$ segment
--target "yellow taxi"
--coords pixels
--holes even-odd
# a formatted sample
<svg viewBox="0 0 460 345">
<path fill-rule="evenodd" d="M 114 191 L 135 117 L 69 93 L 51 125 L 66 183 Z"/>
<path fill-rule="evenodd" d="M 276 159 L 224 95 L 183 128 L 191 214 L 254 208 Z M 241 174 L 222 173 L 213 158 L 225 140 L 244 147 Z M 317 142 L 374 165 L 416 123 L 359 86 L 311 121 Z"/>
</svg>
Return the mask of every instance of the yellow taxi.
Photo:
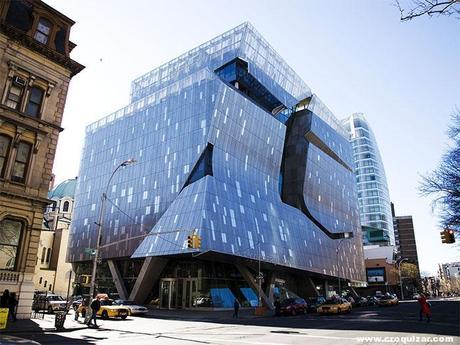
<svg viewBox="0 0 460 345">
<path fill-rule="evenodd" d="M 379 299 L 378 304 L 380 306 L 390 306 L 397 305 L 399 302 L 398 298 L 394 295 L 388 295 L 390 294 L 383 296 Z"/>
<path fill-rule="evenodd" d="M 347 313 L 351 312 L 352 308 L 352 304 L 343 298 L 338 297 L 334 297 L 332 298 L 328 298 L 325 302 L 325 303 L 321 305 L 317 308 L 317 312 L 320 314 L 338 314 L 343 312 L 347 312 Z"/>
<path fill-rule="evenodd" d="M 129 309 L 124 306 L 113 305 L 113 300 L 109 299 L 100 299 L 101 306 L 96 315 L 104 319 L 115 318 L 119 317 L 122 319 L 126 319 L 129 314 Z M 82 303 L 75 312 L 85 318 L 87 311 L 90 311 L 90 307 Z"/>
</svg>

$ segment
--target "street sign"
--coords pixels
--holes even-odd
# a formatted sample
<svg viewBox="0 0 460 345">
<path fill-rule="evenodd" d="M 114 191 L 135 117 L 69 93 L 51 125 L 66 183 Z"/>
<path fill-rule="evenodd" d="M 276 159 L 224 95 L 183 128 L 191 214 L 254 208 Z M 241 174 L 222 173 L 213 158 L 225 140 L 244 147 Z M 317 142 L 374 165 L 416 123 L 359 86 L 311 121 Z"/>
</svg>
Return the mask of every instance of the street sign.
<svg viewBox="0 0 460 345">
<path fill-rule="evenodd" d="M 0 308 L 0 329 L 5 329 L 7 324 L 8 316 L 9 309 L 7 308 Z"/>
<path fill-rule="evenodd" d="M 91 248 L 85 248 L 84 251 L 85 254 L 94 255 L 95 255 L 96 251 L 95 249 Z"/>
</svg>

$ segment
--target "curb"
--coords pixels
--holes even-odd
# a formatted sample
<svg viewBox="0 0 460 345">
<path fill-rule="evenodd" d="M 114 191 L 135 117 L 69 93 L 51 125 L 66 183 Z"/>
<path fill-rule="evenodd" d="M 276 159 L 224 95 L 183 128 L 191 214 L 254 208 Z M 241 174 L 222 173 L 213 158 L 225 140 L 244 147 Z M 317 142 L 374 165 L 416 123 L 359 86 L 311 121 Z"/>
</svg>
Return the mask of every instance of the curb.
<svg viewBox="0 0 460 345">
<path fill-rule="evenodd" d="M 19 334 L 23 333 L 32 334 L 47 332 L 59 333 L 63 333 L 70 332 L 78 330 L 86 329 L 88 328 L 86 325 L 85 327 L 81 327 L 67 328 L 58 329 L 54 327 L 48 328 L 41 328 L 40 330 L 36 329 L 32 329 L 28 330 L 27 329 L 17 330 L 6 330 L 1 333 L 6 334 Z"/>
</svg>

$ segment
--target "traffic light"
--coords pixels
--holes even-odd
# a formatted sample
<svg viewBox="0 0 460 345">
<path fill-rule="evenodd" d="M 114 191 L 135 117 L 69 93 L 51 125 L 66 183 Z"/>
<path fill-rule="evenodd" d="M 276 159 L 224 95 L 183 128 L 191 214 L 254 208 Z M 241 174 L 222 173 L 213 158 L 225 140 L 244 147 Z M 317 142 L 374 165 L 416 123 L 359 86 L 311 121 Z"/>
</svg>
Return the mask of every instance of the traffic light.
<svg viewBox="0 0 460 345">
<path fill-rule="evenodd" d="M 79 279 L 79 283 L 83 286 L 88 286 L 90 283 L 91 279 L 91 275 L 83 274 L 81 275 L 80 275 Z"/>
<path fill-rule="evenodd" d="M 191 249 L 194 248 L 193 237 L 194 236 L 188 236 L 187 239 L 187 248 Z"/>
<path fill-rule="evenodd" d="M 193 237 L 194 241 L 193 246 L 194 244 L 193 248 L 195 249 L 199 249 L 201 246 L 201 237 L 198 235 L 194 235 Z"/>
<path fill-rule="evenodd" d="M 455 231 L 451 229 L 447 229 L 440 232 L 441 236 L 442 243 L 446 243 L 448 244 L 455 243 Z"/>
</svg>

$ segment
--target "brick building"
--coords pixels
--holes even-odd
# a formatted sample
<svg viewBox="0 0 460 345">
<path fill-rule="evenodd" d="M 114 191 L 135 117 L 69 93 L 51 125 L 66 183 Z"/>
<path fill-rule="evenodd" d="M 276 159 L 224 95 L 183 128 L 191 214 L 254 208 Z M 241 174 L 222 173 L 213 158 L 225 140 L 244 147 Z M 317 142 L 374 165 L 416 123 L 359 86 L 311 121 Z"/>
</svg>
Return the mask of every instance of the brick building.
<svg viewBox="0 0 460 345">
<path fill-rule="evenodd" d="M 0 4 L 0 198 L 0 290 L 8 289 L 18 295 L 17 318 L 29 318 L 34 290 L 33 277 L 37 259 L 40 234 L 42 227 L 44 210 L 49 203 L 48 191 L 59 133 L 63 130 L 61 124 L 69 83 L 72 77 L 81 71 L 84 67 L 71 59 L 69 55 L 75 44 L 69 41 L 70 29 L 75 22 L 39 0 L 2 0 Z"/>
</svg>

